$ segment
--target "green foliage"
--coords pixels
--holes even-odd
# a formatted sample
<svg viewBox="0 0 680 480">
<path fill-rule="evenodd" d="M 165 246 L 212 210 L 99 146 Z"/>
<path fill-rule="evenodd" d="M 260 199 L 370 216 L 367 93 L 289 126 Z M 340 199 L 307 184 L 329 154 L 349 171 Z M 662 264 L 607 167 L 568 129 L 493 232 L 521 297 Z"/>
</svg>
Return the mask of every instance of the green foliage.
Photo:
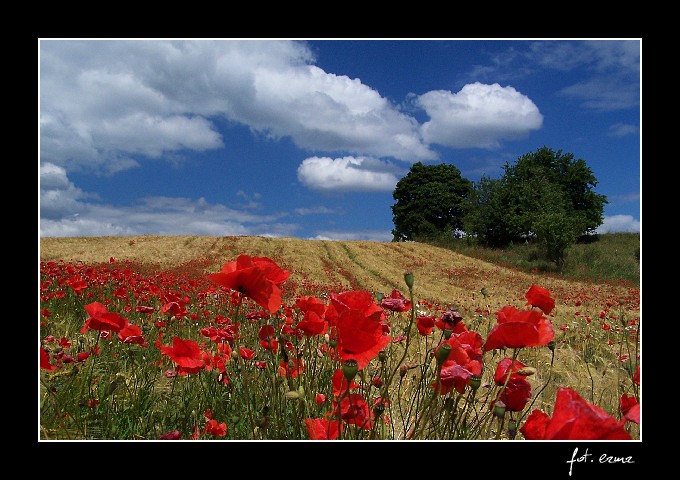
<svg viewBox="0 0 680 480">
<path fill-rule="evenodd" d="M 468 207 L 467 200 L 472 188 L 472 182 L 461 177 L 461 173 L 455 166 L 446 164 L 434 165 L 425 165 L 420 162 L 413 164 L 408 174 L 398 182 L 392 196 L 396 202 L 392 207 L 394 228 L 392 232 L 394 241 L 400 241 L 432 238 L 446 231 L 454 231 L 463 227 L 462 219 L 467 212 Z"/>
<path fill-rule="evenodd" d="M 605 196 L 597 194 L 593 191 L 598 181 L 582 159 L 574 159 L 573 154 L 542 147 L 535 152 L 522 155 L 514 165 L 505 164 L 503 177 L 498 180 L 483 178 L 475 185 L 470 196 L 469 211 L 464 220 L 465 231 L 483 245 L 494 247 L 504 247 L 514 241 L 536 237 L 543 248 L 546 258 L 560 266 L 564 263 L 565 252 L 578 236 L 593 233 L 602 222 L 604 205 L 607 201 Z"/>
<path fill-rule="evenodd" d="M 640 285 L 640 233 L 610 233 L 580 237 L 565 250 L 563 262 L 560 266 L 546 258 L 544 247 L 535 240 L 520 242 L 501 248 L 492 248 L 462 239 L 455 239 L 443 236 L 433 240 L 432 244 L 458 252 L 467 256 L 528 272 L 533 271 L 545 273 L 559 274 L 565 278 L 598 282 L 627 282 Z"/>
<path fill-rule="evenodd" d="M 408 174 L 399 181 L 393 193 L 396 202 L 392 207 L 394 228 L 392 232 L 394 241 L 417 240 L 425 242 L 444 237 L 455 237 L 457 231 L 464 231 L 470 240 L 489 247 L 501 248 L 517 242 L 535 241 L 541 247 L 543 259 L 554 264 L 559 268 L 563 267 L 568 249 L 578 237 L 591 234 L 602 224 L 606 197 L 594 192 L 598 181 L 584 160 L 574 158 L 573 154 L 542 147 L 518 158 L 515 164 L 505 164 L 503 176 L 498 180 L 483 176 L 477 184 L 463 178 L 455 166 L 445 164 L 426 166 L 419 162 L 413 165 Z"/>
</svg>

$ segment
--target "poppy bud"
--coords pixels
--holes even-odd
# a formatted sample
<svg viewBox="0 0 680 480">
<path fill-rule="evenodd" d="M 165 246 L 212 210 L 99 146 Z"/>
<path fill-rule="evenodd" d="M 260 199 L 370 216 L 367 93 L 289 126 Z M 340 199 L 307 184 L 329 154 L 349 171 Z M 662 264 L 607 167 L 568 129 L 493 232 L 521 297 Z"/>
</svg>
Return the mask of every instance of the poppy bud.
<svg viewBox="0 0 680 480">
<path fill-rule="evenodd" d="M 105 390 L 105 396 L 109 396 L 110 395 L 115 391 L 118 386 L 119 378 L 115 378 L 112 382 L 111 381 Z"/>
<path fill-rule="evenodd" d="M 493 410 L 493 414 L 501 419 L 504 415 L 506 410 L 506 406 L 502 401 L 498 401 L 495 405 Z"/>
<path fill-rule="evenodd" d="M 386 295 L 382 292 L 378 292 L 377 295 L 377 302 L 379 305 L 384 298 L 385 296 Z"/>
<path fill-rule="evenodd" d="M 399 369 L 399 374 L 402 379 L 406 374 L 408 372 L 409 368 L 407 365 L 401 365 Z"/>
<path fill-rule="evenodd" d="M 488 293 L 486 288 L 482 288 L 480 291 L 481 294 L 485 297 L 486 297 Z"/>
<path fill-rule="evenodd" d="M 435 356 L 438 366 L 441 366 L 448 358 L 452 348 L 450 344 L 446 343 L 442 343 L 437 349 L 435 353 Z"/>
<path fill-rule="evenodd" d="M 375 376 L 372 380 L 372 385 L 376 387 L 376 388 L 380 388 L 383 384 L 383 381 L 381 377 L 377 376 Z"/>
<path fill-rule="evenodd" d="M 511 440 L 514 440 L 516 436 L 517 428 L 517 424 L 515 420 L 514 419 L 510 419 L 509 421 L 508 419 L 508 435 Z"/>
<path fill-rule="evenodd" d="M 444 337 L 446 340 L 450 339 L 450 338 L 452 334 L 452 330 L 448 328 L 446 328 L 443 333 Z"/>
<path fill-rule="evenodd" d="M 555 343 L 554 340 L 551 340 L 547 345 L 551 352 L 554 352 L 555 347 Z"/>
<path fill-rule="evenodd" d="M 380 417 L 384 411 L 386 409 L 385 408 L 382 402 L 378 403 L 373 407 L 373 413 L 375 417 Z"/>
<path fill-rule="evenodd" d="M 300 398 L 300 394 L 296 391 L 289 391 L 285 393 L 285 395 L 286 399 L 291 400 L 296 400 Z"/>
<path fill-rule="evenodd" d="M 536 368 L 528 366 L 525 366 L 511 373 L 526 376 L 530 376 L 536 373 L 537 372 Z"/>
<path fill-rule="evenodd" d="M 342 369 L 345 378 L 349 381 L 353 380 L 356 375 L 358 371 L 358 362 L 354 359 L 348 359 L 343 362 Z"/>
<path fill-rule="evenodd" d="M 470 378 L 470 386 L 475 392 L 481 385 L 481 377 L 478 375 L 472 375 Z"/>
<path fill-rule="evenodd" d="M 383 350 L 381 350 L 378 355 L 378 358 L 381 363 L 385 363 L 387 359 L 387 353 Z"/>
<path fill-rule="evenodd" d="M 408 271 L 407 271 L 405 272 L 404 273 L 404 279 L 406 284 L 410 291 L 413 287 L 414 283 L 414 277 L 412 272 Z"/>
</svg>

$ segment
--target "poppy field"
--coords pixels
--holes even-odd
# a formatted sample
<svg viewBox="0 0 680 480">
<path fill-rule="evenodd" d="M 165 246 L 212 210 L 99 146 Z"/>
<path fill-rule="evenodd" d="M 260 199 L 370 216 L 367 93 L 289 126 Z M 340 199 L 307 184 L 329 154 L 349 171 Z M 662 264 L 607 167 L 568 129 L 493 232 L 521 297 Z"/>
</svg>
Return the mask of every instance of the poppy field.
<svg viewBox="0 0 680 480">
<path fill-rule="evenodd" d="M 39 440 L 641 440 L 641 311 L 639 284 L 578 282 L 538 273 L 523 273 L 432 246 L 413 242 L 324 241 L 254 237 L 182 237 L 143 236 L 133 237 L 40 238 L 39 278 L 38 367 Z"/>
</svg>

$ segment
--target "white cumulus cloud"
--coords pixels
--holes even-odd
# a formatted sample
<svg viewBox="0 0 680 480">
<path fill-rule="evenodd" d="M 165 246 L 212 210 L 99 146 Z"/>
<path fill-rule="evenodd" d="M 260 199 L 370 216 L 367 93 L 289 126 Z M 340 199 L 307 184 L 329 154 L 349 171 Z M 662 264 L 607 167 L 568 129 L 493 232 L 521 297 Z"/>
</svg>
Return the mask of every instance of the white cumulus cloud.
<svg viewBox="0 0 680 480">
<path fill-rule="evenodd" d="M 457 94 L 444 90 L 430 91 L 416 98 L 416 105 L 424 109 L 430 118 L 421 128 L 423 139 L 428 143 L 434 143 L 456 148 L 497 148 L 504 139 L 511 140 L 525 137 L 533 130 L 539 129 L 543 122 L 543 117 L 538 108 L 530 99 L 510 86 L 502 87 L 497 83 L 490 85 L 477 83 L 465 85 Z"/>
<path fill-rule="evenodd" d="M 300 165 L 297 172 L 298 178 L 304 185 L 313 190 L 329 191 L 334 190 L 357 191 L 392 191 L 395 187 L 398 180 L 394 167 L 387 162 L 365 157 L 355 157 L 347 156 L 334 159 L 327 157 L 311 157 L 304 160 Z"/>
<path fill-rule="evenodd" d="M 596 233 L 604 234 L 607 233 L 621 233 L 625 232 L 630 233 L 639 233 L 641 229 L 640 221 L 629 215 L 614 215 L 605 217 L 602 225 L 596 229 Z"/>
<path fill-rule="evenodd" d="M 417 120 L 403 113 L 375 90 L 356 79 L 327 72 L 313 65 L 313 55 L 305 43 L 290 41 L 248 40 L 182 41 L 135 40 L 41 40 L 40 45 L 41 160 L 70 169 L 89 168 L 110 173 L 134 167 L 146 157 L 156 157 L 185 150 L 202 151 L 224 147 L 223 140 L 214 123 L 219 117 L 248 126 L 253 131 L 271 138 L 290 137 L 297 146 L 308 150 L 345 152 L 414 161 L 438 158 L 421 139 Z"/>
</svg>

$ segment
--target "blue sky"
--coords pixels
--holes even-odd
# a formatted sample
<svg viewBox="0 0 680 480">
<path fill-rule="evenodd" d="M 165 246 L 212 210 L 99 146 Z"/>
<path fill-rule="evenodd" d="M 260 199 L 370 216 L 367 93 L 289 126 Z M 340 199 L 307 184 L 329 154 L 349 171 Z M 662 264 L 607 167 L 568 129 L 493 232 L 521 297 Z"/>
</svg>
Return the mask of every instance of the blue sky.
<svg viewBox="0 0 680 480">
<path fill-rule="evenodd" d="M 253 235 L 315 239 L 357 239 L 391 241 L 393 189 L 414 162 L 454 164 L 471 181 L 502 176 L 504 164 L 544 146 L 584 159 L 599 182 L 595 190 L 608 198 L 601 232 L 640 232 L 641 225 L 641 39 L 526 39 L 310 40 L 158 39 L 44 39 L 39 40 L 39 235 L 43 237 L 155 235 Z"/>
</svg>

